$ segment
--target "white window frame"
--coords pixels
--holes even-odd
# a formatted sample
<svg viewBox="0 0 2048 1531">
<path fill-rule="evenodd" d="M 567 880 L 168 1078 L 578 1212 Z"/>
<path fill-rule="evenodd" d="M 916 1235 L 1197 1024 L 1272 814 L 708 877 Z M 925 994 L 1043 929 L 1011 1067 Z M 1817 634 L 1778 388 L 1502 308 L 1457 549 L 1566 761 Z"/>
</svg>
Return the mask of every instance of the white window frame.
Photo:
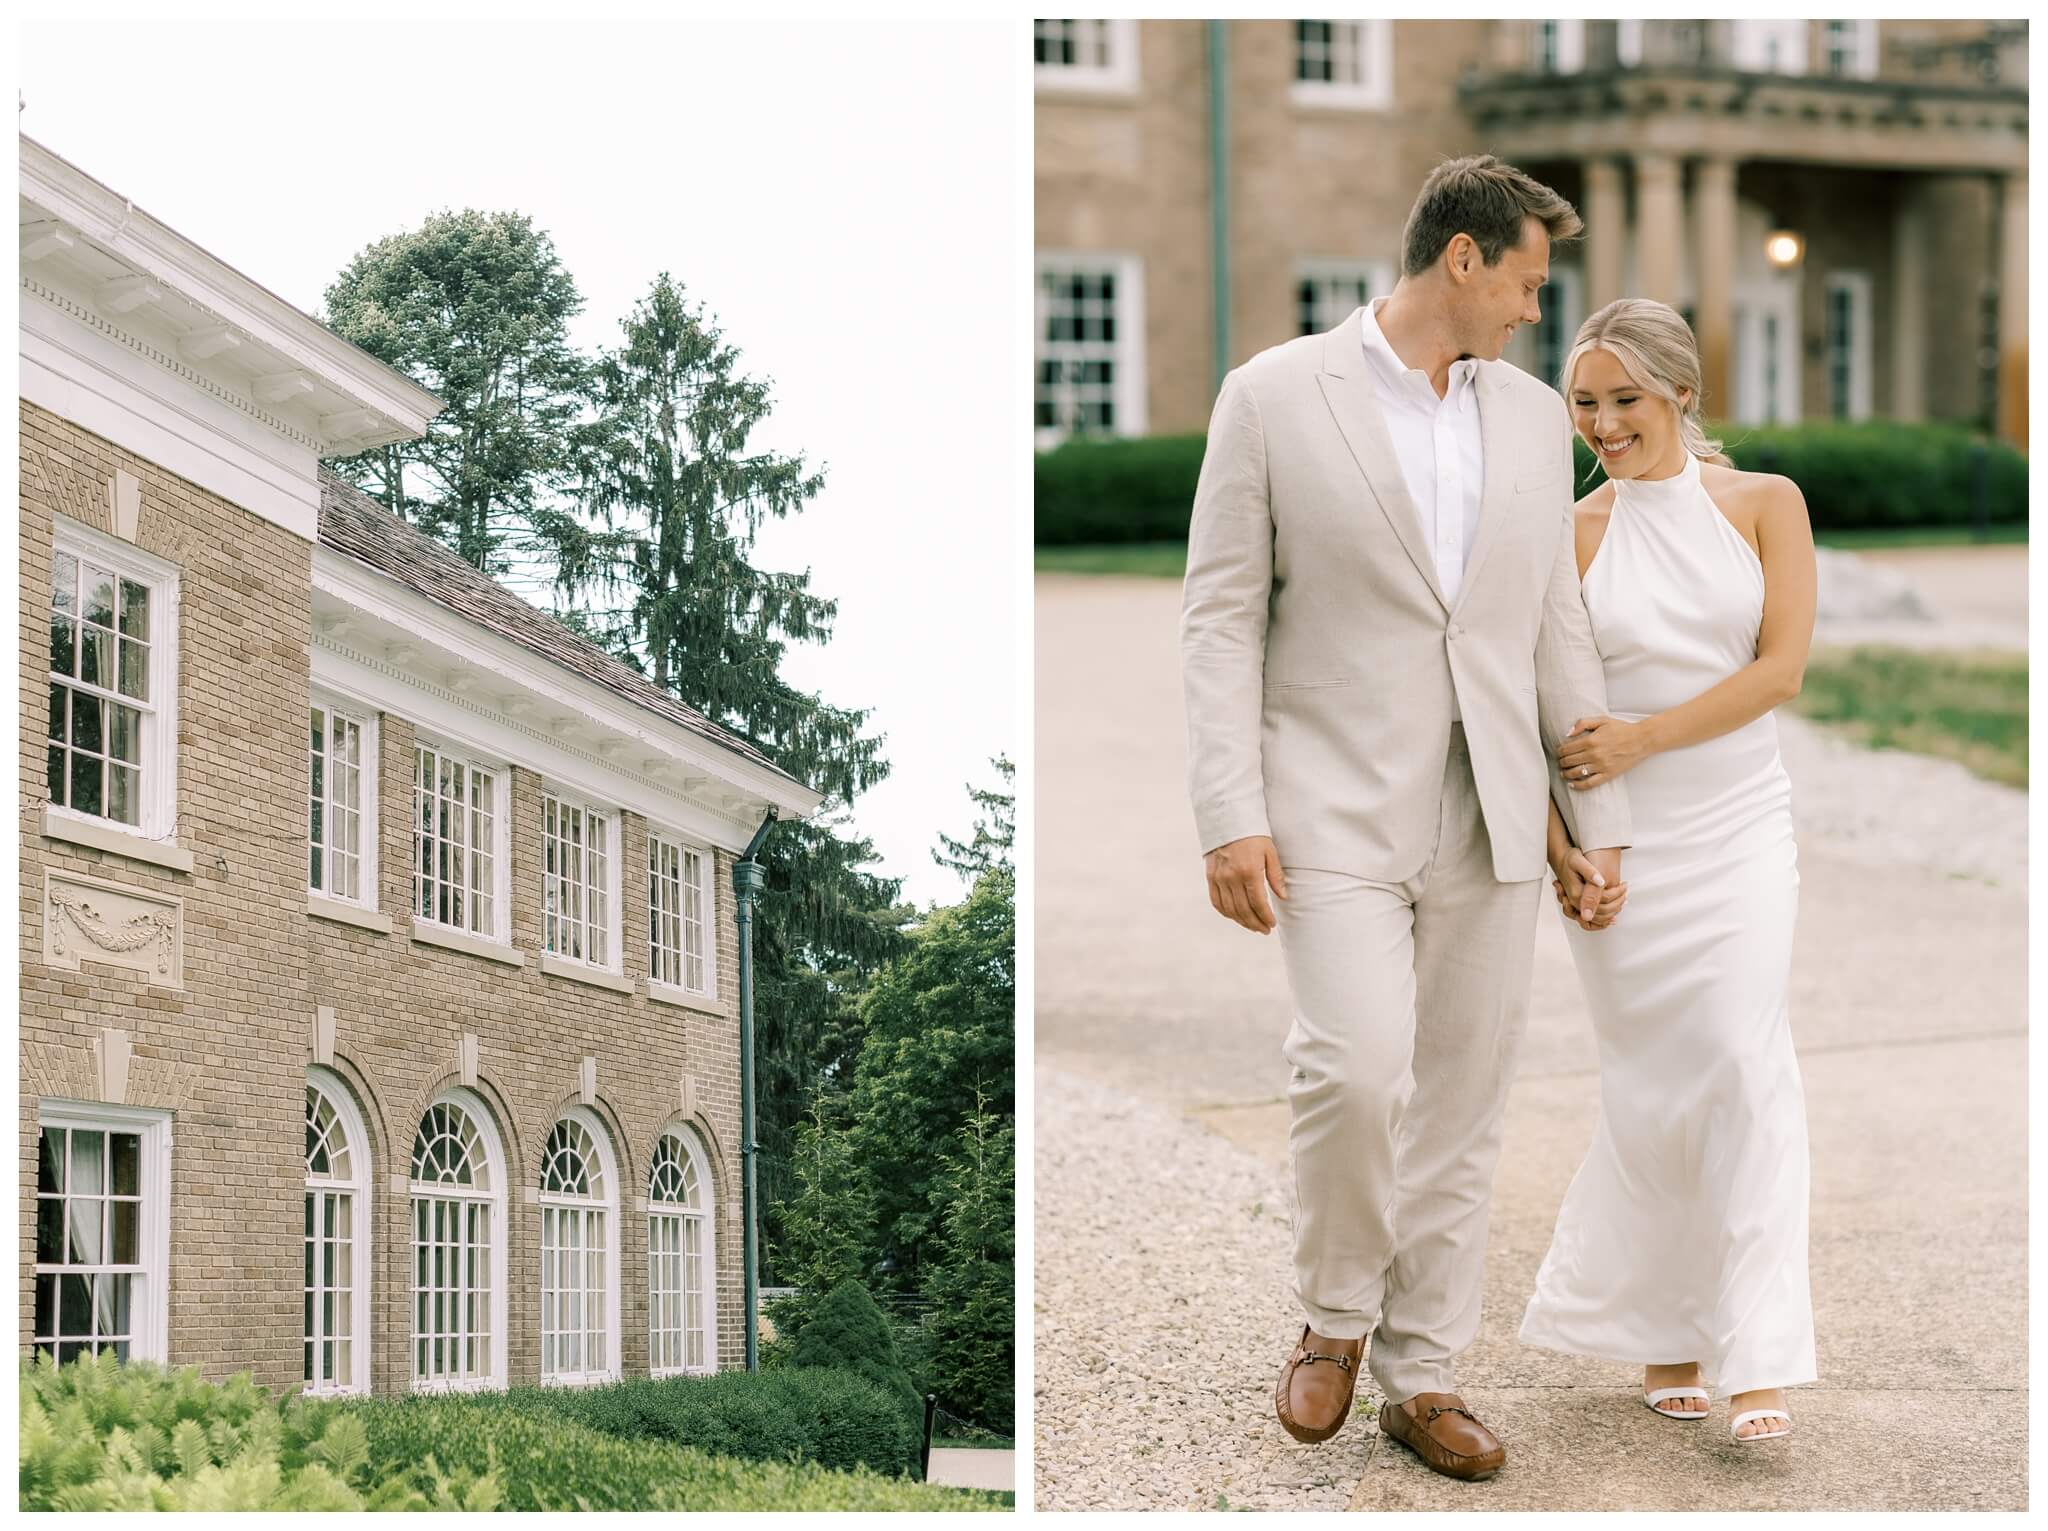
<svg viewBox="0 0 2048 1531">
<path fill-rule="evenodd" d="M 1809 72 L 1810 24 L 1806 19 L 1732 20 L 1731 53 L 1735 69 L 1743 71 L 1803 77 Z"/>
<path fill-rule="evenodd" d="M 138 1215 L 137 1264 L 114 1267 L 109 1263 L 82 1266 L 35 1263 L 32 1280 L 49 1274 L 60 1277 L 65 1274 L 126 1274 L 140 1290 L 131 1285 L 129 1359 L 169 1363 L 168 1319 L 169 1226 L 171 1185 L 172 1118 L 169 1112 L 102 1103 L 50 1098 L 39 1102 L 37 1160 L 40 1167 L 42 1133 L 52 1129 L 132 1133 L 140 1135 L 138 1174 L 140 1209 Z M 68 1177 L 69 1142 L 66 1152 Z"/>
<path fill-rule="evenodd" d="M 1578 73 L 1584 69 L 1584 20 L 1540 19 L 1531 22 L 1530 41 L 1531 48 L 1530 65 L 1531 72 L 1555 75 Z M 1542 59 L 1542 30 L 1546 25 L 1555 28 L 1556 62 L 1547 68 Z"/>
<path fill-rule="evenodd" d="M 1856 422 L 1870 419 L 1872 411 L 1872 355 L 1873 349 L 1872 280 L 1867 272 L 1838 270 L 1827 273 L 1824 291 L 1823 361 L 1828 417 Z M 1836 293 L 1845 293 L 1849 300 L 1849 323 L 1846 335 L 1846 415 L 1836 414 L 1834 386 L 1835 354 L 1837 335 L 1834 317 Z"/>
<path fill-rule="evenodd" d="M 667 997 L 712 1001 L 717 998 L 719 978 L 717 962 L 718 934 L 716 858 L 712 848 L 675 832 L 649 824 L 648 911 L 648 969 L 650 992 Z M 700 902 L 703 930 L 702 987 L 688 985 L 688 951 L 686 941 L 687 883 L 683 878 L 686 856 L 696 856 L 701 875 Z M 662 878 L 658 860 L 663 850 L 675 852 L 678 874 L 677 905 L 672 914 L 679 938 L 675 967 L 678 981 L 671 983 L 664 975 L 663 920 L 672 915 L 660 898 Z"/>
<path fill-rule="evenodd" d="M 61 514 L 54 514 L 51 571 L 52 592 L 42 619 L 42 644 L 49 681 L 132 708 L 141 714 L 138 760 L 140 783 L 139 823 L 130 824 L 103 813 L 90 813 L 46 800 L 46 811 L 52 818 L 161 842 L 173 841 L 176 830 L 177 697 L 180 576 L 177 566 Z M 89 687 L 81 681 L 60 677 L 47 665 L 48 623 L 54 608 L 56 556 L 65 554 L 107 569 L 116 577 L 114 598 L 118 617 L 121 578 L 149 588 L 150 626 L 146 704 L 120 695 L 117 686 Z M 101 744 L 111 754 L 111 716 Z M 67 715 L 67 800 L 70 726 Z"/>
<path fill-rule="evenodd" d="M 1874 19 L 1826 20 L 1821 22 L 1822 38 L 1820 68 L 1824 74 L 1842 78 L 1873 78 L 1878 68 L 1877 23 Z M 1848 55 L 1847 67 L 1838 74 L 1829 67 L 1830 43 L 1838 35 L 1852 45 L 1842 50 Z"/>
<path fill-rule="evenodd" d="M 1034 87 L 1040 92 L 1124 95 L 1135 93 L 1138 79 L 1138 31 L 1135 19 L 1085 20 L 1070 24 L 1095 29 L 1094 36 L 1104 54 L 1100 62 L 1071 64 L 1038 62 L 1036 56 L 1037 27 L 1044 23 L 1034 19 Z"/>
<path fill-rule="evenodd" d="M 1043 451 L 1076 434 L 1065 425 L 1041 427 L 1036 424 L 1041 388 L 1039 374 L 1044 362 L 1056 356 L 1083 362 L 1106 347 L 1115 372 L 1110 400 L 1114 417 L 1109 435 L 1116 437 L 1143 435 L 1147 431 L 1144 327 L 1146 320 L 1143 261 L 1135 255 L 1110 252 L 1073 252 L 1040 250 L 1036 255 L 1034 290 L 1033 417 L 1035 442 Z M 1050 341 L 1047 332 L 1051 316 L 1051 300 L 1045 288 L 1048 276 L 1109 274 L 1114 280 L 1115 341 Z"/>
<path fill-rule="evenodd" d="M 358 893 L 353 897 L 332 891 L 328 856 L 323 856 L 323 882 L 312 881 L 308 854 L 309 893 L 372 910 L 379 906 L 378 858 L 379 826 L 378 822 L 380 737 L 376 710 L 316 686 L 311 693 L 309 712 L 317 708 L 329 717 L 327 782 L 330 814 L 332 805 L 332 719 L 338 717 L 359 729 L 361 757 L 357 772 L 359 800 L 354 810 L 358 828 Z M 308 805 L 311 801 L 310 742 L 309 738 Z"/>
<path fill-rule="evenodd" d="M 1318 318 L 1314 328 L 1301 333 L 1323 333 L 1345 320 L 1361 304 L 1347 297 L 1335 308 L 1328 303 L 1332 294 L 1325 290 L 1339 283 L 1362 283 L 1367 291 L 1365 302 L 1391 293 L 1394 282 L 1391 262 L 1348 259 L 1309 259 L 1298 262 L 1295 268 L 1294 299 L 1297 326 L 1300 322 L 1300 288 L 1313 283 L 1319 290 L 1311 304 Z"/>
<path fill-rule="evenodd" d="M 374 1264 L 370 1254 L 373 1232 L 370 1140 L 352 1093 L 338 1075 L 315 1065 L 308 1070 L 307 1088 L 318 1093 L 331 1107 L 347 1140 L 351 1173 L 347 1178 L 306 1176 L 306 1195 L 313 1197 L 349 1196 L 352 1200 L 349 1297 L 351 1361 L 346 1379 L 324 1379 L 318 1386 L 308 1381 L 302 1391 L 315 1396 L 370 1394 L 372 1358 L 370 1283 Z M 321 1227 L 316 1209 L 315 1229 Z"/>
<path fill-rule="evenodd" d="M 412 1139 L 407 1143 L 408 1371 L 413 1392 L 454 1392 L 494 1390 L 505 1387 L 507 1375 L 508 1284 L 507 1273 L 508 1166 L 502 1140 L 493 1115 L 479 1096 L 466 1088 L 456 1087 L 440 1091 L 414 1124 Z M 419 1207 L 423 1201 L 449 1201 L 461 1205 L 481 1203 L 489 1208 L 488 1246 L 491 1267 L 487 1284 L 490 1370 L 486 1376 L 420 1376 L 419 1287 L 420 1260 Z M 455 1104 L 475 1121 L 491 1184 L 485 1194 L 411 1178 L 418 1133 L 434 1106 Z"/>
<path fill-rule="evenodd" d="M 1358 62 L 1358 78 L 1328 80 L 1302 79 L 1299 75 L 1302 43 L 1296 22 L 1292 33 L 1289 52 L 1290 98 L 1297 106 L 1353 111 L 1385 110 L 1393 105 L 1392 22 L 1386 19 L 1331 20 L 1333 43 L 1339 34 L 1336 29 L 1347 29 Z"/>
<path fill-rule="evenodd" d="M 413 886 L 410 910 L 412 921 L 464 934 L 498 945 L 510 945 L 510 787 L 511 769 L 507 762 L 421 729 L 415 738 L 410 831 L 412 843 Z M 492 890 L 492 919 L 489 929 L 478 929 L 473 923 L 455 924 L 422 912 L 423 870 L 421 866 L 420 797 L 420 755 L 427 750 L 464 766 L 466 789 L 473 790 L 475 772 L 489 772 L 492 785 Z M 464 892 L 473 895 L 474 890 L 465 879 Z"/>
<path fill-rule="evenodd" d="M 688 1124 L 677 1120 L 664 1127 L 656 1142 L 675 1140 L 681 1161 L 689 1165 L 695 1175 L 699 1200 L 695 1206 L 655 1198 L 653 1177 L 656 1155 L 650 1155 L 648 1191 L 649 1313 L 650 1375 L 656 1378 L 688 1374 L 708 1374 L 718 1370 L 717 1267 L 716 1260 L 716 1201 L 708 1160 L 697 1132 Z M 701 1246 L 703 1364 L 692 1366 L 688 1362 L 691 1327 L 688 1321 L 688 1227 L 693 1220 L 697 1225 Z M 655 1365 L 671 1336 L 682 1362 L 675 1365 Z M 682 1284 L 671 1293 L 660 1268 L 665 1260 Z M 664 1323 L 664 1298 L 672 1301 L 677 1323 Z M 673 1221 L 675 1236 L 672 1245 L 660 1223 Z"/>
<path fill-rule="evenodd" d="M 542 950 L 552 959 L 615 974 L 622 974 L 621 865 L 621 817 L 618 810 L 602 806 L 583 793 L 561 785 L 543 782 L 540 826 L 540 889 Z M 557 845 L 570 850 L 561 826 L 571 818 L 581 820 L 583 840 L 575 849 L 583 870 L 572 880 L 561 870 L 550 871 L 548 862 Z M 589 876 L 590 829 L 593 825 L 601 827 L 603 838 L 601 877 L 594 882 Z M 603 897 L 603 923 L 594 923 L 590 911 L 592 891 Z M 591 957 L 593 931 L 601 940 L 603 956 Z M 573 934 L 580 951 L 569 950 L 565 932 Z M 549 911 L 551 893 L 556 896 L 558 913 Z"/>
<path fill-rule="evenodd" d="M 538 1200 L 540 1217 L 539 1268 L 541 1381 L 543 1386 L 590 1386 L 616 1380 L 622 1375 L 620 1248 L 620 1164 L 604 1126 L 594 1112 L 581 1106 L 566 1110 L 549 1129 L 547 1144 L 562 1121 L 575 1122 L 590 1138 L 602 1178 L 602 1195 L 584 1198 L 546 1189 L 544 1161 Z M 584 1365 L 572 1370 L 550 1365 L 550 1341 L 562 1338 L 558 1307 L 552 1324 L 549 1298 L 580 1297 L 585 1305 L 577 1311 L 585 1318 L 573 1326 L 586 1346 L 591 1336 L 587 1304 L 594 1287 L 605 1304 L 602 1325 L 603 1355 L 594 1367 L 585 1354 Z M 565 1222 L 584 1231 L 575 1253 L 585 1262 L 582 1283 L 565 1286 L 560 1274 L 563 1251 L 557 1242 Z M 593 1250 L 587 1232 L 594 1223 L 602 1237 L 601 1266 L 595 1283 L 590 1280 L 588 1262 Z"/>
</svg>

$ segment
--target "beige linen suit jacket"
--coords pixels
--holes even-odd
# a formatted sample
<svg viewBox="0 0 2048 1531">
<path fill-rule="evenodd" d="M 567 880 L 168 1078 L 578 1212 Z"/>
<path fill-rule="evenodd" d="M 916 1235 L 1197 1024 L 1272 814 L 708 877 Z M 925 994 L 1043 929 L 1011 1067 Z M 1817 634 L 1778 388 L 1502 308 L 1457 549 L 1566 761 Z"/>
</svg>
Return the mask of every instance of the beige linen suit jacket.
<svg viewBox="0 0 2048 1531">
<path fill-rule="evenodd" d="M 1455 692 L 1499 882 L 1544 876 L 1548 789 L 1582 848 L 1625 847 L 1631 834 L 1624 781 L 1572 794 L 1559 776 L 1554 751 L 1576 719 L 1606 712 L 1604 674 L 1580 592 L 1575 553 L 1571 429 L 1562 399 L 1545 384 L 1507 363 L 1479 361 L 1475 378 L 1484 452 L 1480 522 L 1456 601 L 1447 601 L 1373 388 L 1356 311 L 1334 330 L 1269 348 L 1226 376 L 1214 410 L 1192 515 L 1180 632 L 1192 797 L 1203 851 L 1245 836 L 1270 834 L 1283 863 L 1392 882 L 1417 875 L 1433 851 Z"/>
</svg>

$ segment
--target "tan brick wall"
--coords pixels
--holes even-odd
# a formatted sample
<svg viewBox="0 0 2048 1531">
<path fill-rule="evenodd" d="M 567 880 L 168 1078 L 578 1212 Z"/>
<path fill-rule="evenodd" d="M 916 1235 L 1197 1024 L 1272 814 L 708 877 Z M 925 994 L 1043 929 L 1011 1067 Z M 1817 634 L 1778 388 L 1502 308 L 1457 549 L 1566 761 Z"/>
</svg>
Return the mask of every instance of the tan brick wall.
<svg viewBox="0 0 2048 1531">
<path fill-rule="evenodd" d="M 578 1094 L 582 1058 L 596 1058 L 596 1109 L 623 1169 L 618 1226 L 624 1375 L 647 1373 L 645 1175 L 659 1128 L 677 1114 L 681 1077 L 695 1078 L 696 1118 L 715 1180 L 720 1364 L 739 1365 L 741 1354 L 737 941 L 728 855 L 715 856 L 717 1010 L 681 1009 L 646 998 L 646 822 L 621 814 L 622 949 L 630 996 L 540 972 L 540 777 L 512 770 L 511 928 L 527 962 L 520 969 L 410 940 L 413 725 L 403 717 L 380 717 L 379 904 L 397 927 L 387 936 L 306 913 L 306 718 L 310 681 L 310 544 L 32 405 L 21 406 L 22 1241 L 20 1341 L 30 1340 L 38 1100 L 93 1091 L 90 1041 L 104 1025 L 128 1030 L 135 1050 L 128 1103 L 174 1108 L 169 1356 L 219 1378 L 245 1369 L 273 1389 L 301 1379 L 303 1093 L 317 1007 L 335 1009 L 335 1069 L 350 1085 L 373 1138 L 373 1387 L 400 1392 L 410 1383 L 409 1205 L 402 1188 L 419 1116 L 437 1088 L 458 1082 L 461 1037 L 477 1036 L 477 1092 L 490 1102 L 513 1169 L 507 1199 L 509 1381 L 536 1383 L 539 1371 L 539 1158 L 553 1120 Z M 189 875 L 42 837 L 51 511 L 104 526 L 103 483 L 119 466 L 142 480 L 141 546 L 180 567 L 178 837 L 197 863 Z M 47 867 L 68 868 L 184 900 L 186 989 L 152 988 L 131 972 L 90 962 L 77 974 L 43 965 L 42 884 Z"/>
</svg>

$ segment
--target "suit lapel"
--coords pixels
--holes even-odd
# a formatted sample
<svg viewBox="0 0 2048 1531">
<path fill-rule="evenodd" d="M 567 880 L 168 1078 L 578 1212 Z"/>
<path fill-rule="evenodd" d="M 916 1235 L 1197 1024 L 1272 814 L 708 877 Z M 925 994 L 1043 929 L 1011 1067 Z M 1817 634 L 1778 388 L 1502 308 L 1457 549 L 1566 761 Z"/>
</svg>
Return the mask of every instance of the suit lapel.
<svg viewBox="0 0 2048 1531">
<path fill-rule="evenodd" d="M 1385 424 L 1364 353 L 1358 310 L 1351 317 L 1324 335 L 1323 368 L 1317 379 L 1336 425 L 1376 501 L 1436 599 L 1448 611 L 1425 534 Z"/>
<path fill-rule="evenodd" d="M 1511 502 L 1520 423 L 1514 419 L 1506 390 L 1505 362 L 1482 363 L 1478 365 L 1475 384 L 1481 424 L 1483 477 L 1480 517 L 1473 546 L 1468 549 L 1456 607 L 1461 607 L 1473 586 L 1487 552 L 1497 539 L 1498 528 Z"/>
</svg>

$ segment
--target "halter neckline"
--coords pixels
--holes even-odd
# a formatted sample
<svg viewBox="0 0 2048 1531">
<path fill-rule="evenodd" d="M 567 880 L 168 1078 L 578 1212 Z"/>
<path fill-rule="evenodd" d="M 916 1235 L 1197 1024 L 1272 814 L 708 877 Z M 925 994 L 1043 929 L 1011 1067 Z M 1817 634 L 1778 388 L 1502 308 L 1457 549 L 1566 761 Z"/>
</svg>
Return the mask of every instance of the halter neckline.
<svg viewBox="0 0 2048 1531">
<path fill-rule="evenodd" d="M 1629 504 L 1646 507 L 1656 507 L 1677 503 L 1689 498 L 1698 490 L 1701 480 L 1699 461 L 1690 451 L 1685 451 L 1679 471 L 1665 478 L 1648 480 L 1633 477 L 1612 479 L 1617 497 Z"/>
</svg>

